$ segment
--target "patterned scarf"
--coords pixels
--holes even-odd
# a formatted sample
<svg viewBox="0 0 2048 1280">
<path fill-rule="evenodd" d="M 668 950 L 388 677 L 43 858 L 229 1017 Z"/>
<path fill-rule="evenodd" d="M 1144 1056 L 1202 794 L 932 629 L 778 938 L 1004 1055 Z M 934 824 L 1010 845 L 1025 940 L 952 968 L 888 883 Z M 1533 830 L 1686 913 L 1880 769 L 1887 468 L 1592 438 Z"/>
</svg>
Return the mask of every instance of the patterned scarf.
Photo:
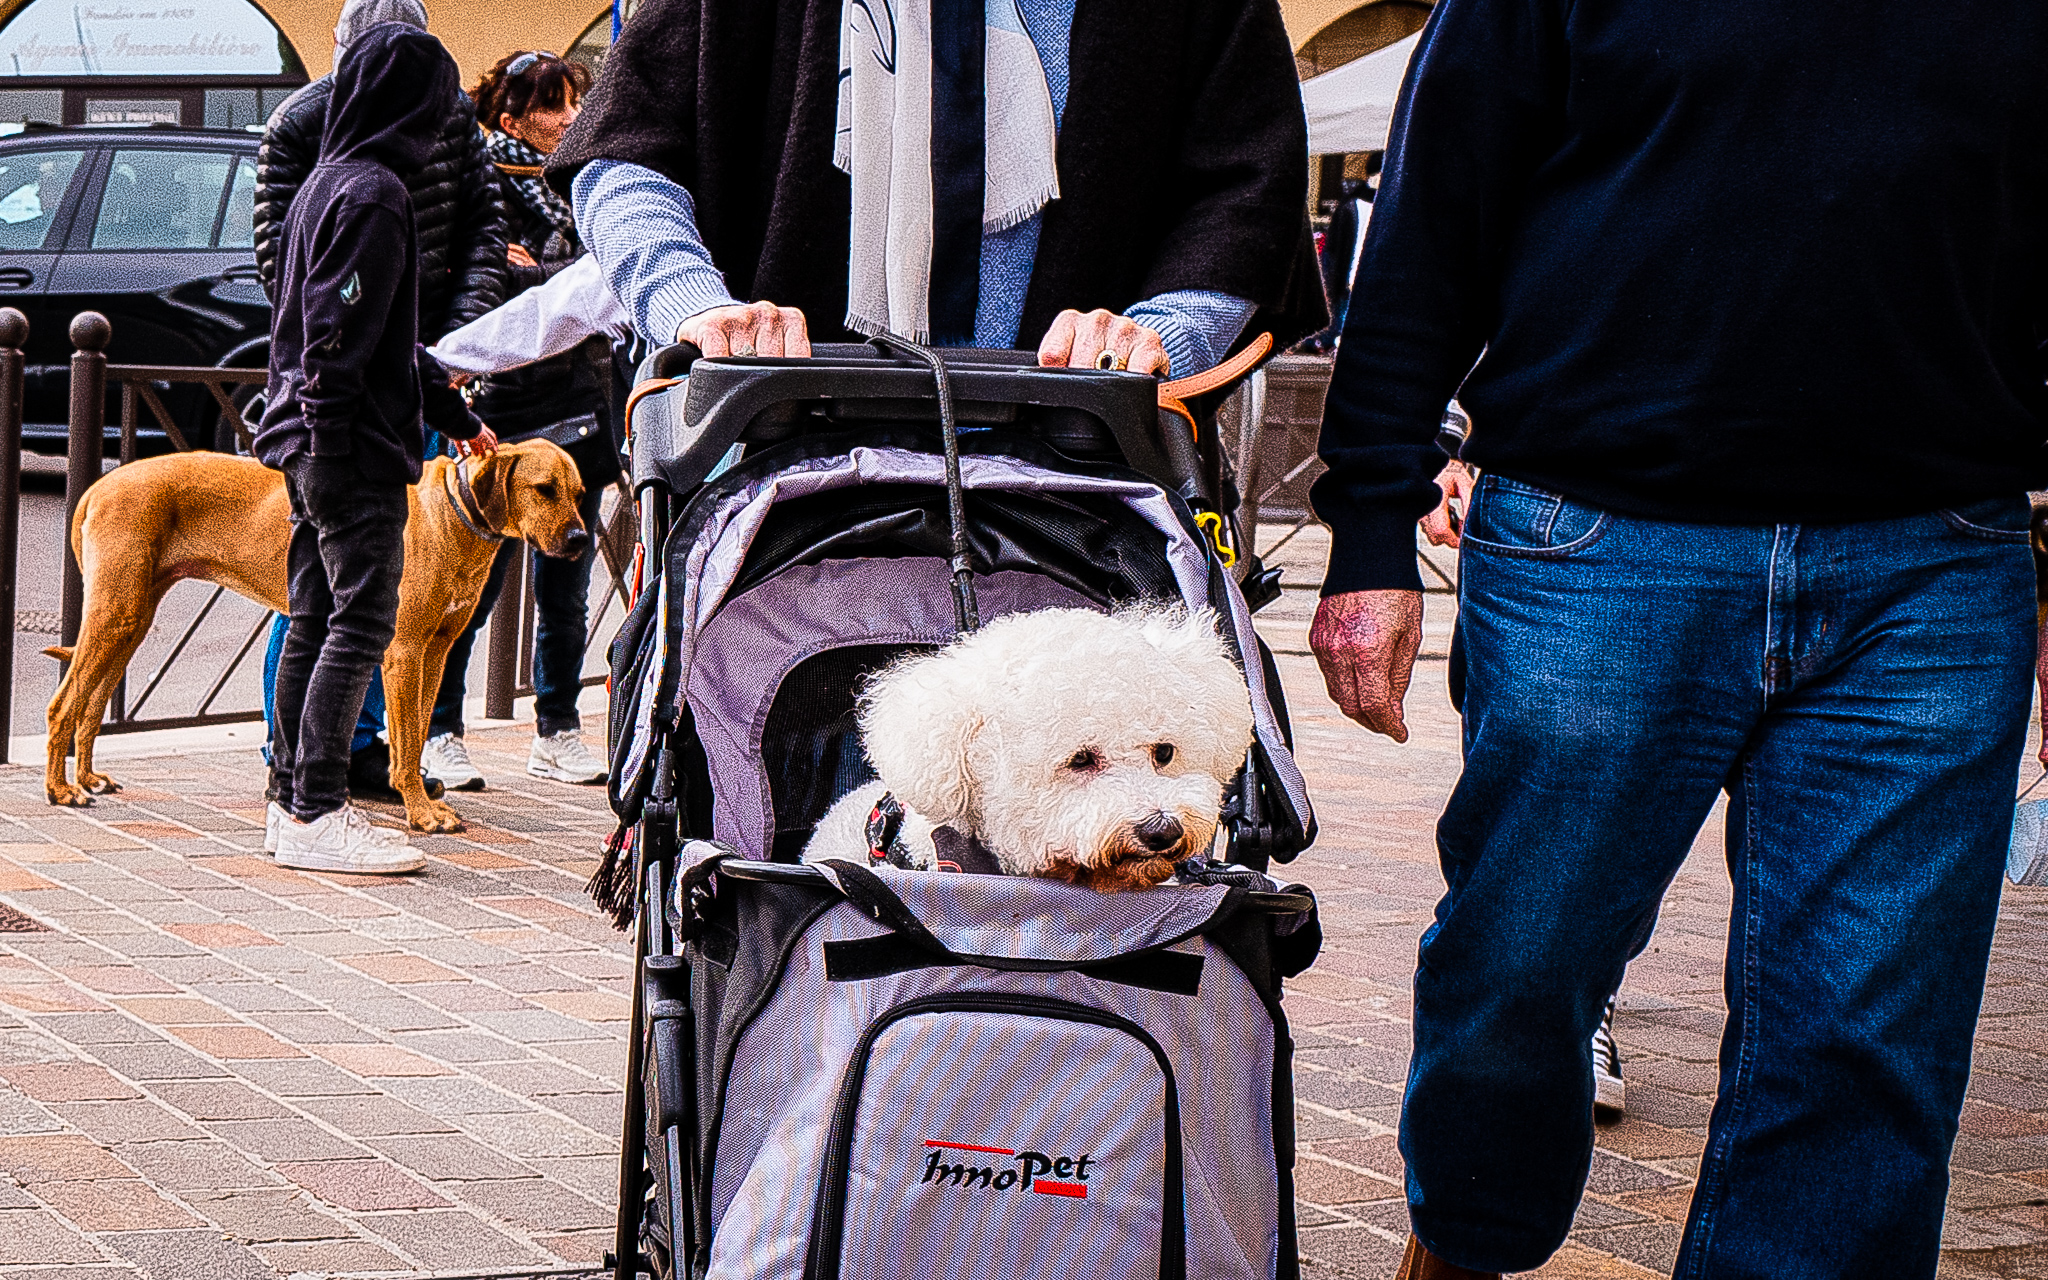
<svg viewBox="0 0 2048 1280">
<path fill-rule="evenodd" d="M 581 248 L 569 202 L 553 190 L 542 177 L 546 156 L 522 140 L 502 131 L 489 131 L 485 146 L 487 158 L 501 172 L 534 217 L 552 226 L 572 252 L 579 252 Z"/>
</svg>

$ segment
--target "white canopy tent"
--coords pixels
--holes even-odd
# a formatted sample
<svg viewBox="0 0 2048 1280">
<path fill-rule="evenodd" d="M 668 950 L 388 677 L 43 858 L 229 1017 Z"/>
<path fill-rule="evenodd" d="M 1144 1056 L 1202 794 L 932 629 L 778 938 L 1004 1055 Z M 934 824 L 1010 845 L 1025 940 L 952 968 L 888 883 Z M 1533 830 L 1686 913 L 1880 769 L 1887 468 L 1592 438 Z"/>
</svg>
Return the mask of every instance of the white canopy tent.
<svg viewBox="0 0 2048 1280">
<path fill-rule="evenodd" d="M 1410 60 L 1419 43 L 1419 33 L 1304 82 L 1301 87 L 1306 112 L 1311 156 L 1385 150 L 1395 105 Z"/>
</svg>

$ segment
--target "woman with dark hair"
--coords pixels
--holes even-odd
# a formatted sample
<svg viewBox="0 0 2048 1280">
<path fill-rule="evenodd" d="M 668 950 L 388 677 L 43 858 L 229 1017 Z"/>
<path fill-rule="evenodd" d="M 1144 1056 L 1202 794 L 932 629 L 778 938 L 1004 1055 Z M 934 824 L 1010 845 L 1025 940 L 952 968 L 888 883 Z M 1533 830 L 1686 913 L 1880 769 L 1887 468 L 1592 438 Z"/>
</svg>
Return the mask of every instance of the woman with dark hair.
<svg viewBox="0 0 2048 1280">
<path fill-rule="evenodd" d="M 472 90 L 488 158 L 498 174 L 505 209 L 509 276 L 515 294 L 546 282 L 585 252 L 567 201 L 544 184 L 541 168 L 576 116 L 591 77 L 587 69 L 547 52 L 519 52 L 501 59 Z M 611 353 L 601 337 L 544 361 L 478 380 L 475 407 L 495 424 L 503 442 L 543 437 L 563 447 L 576 462 L 585 489 L 580 513 L 586 526 L 595 526 L 603 490 L 619 476 L 619 459 L 606 416 Z M 578 701 L 586 642 L 587 595 L 595 551 L 571 560 L 535 556 L 531 585 L 537 616 L 534 663 L 536 727 L 527 772 L 572 784 L 602 782 L 606 768 L 583 746 Z M 518 543 L 505 544 L 469 625 L 448 654 L 423 756 L 423 768 L 450 789 L 480 789 L 485 780 L 469 759 L 463 742 L 465 681 L 473 640 L 496 600 L 505 574 L 518 555 Z"/>
</svg>

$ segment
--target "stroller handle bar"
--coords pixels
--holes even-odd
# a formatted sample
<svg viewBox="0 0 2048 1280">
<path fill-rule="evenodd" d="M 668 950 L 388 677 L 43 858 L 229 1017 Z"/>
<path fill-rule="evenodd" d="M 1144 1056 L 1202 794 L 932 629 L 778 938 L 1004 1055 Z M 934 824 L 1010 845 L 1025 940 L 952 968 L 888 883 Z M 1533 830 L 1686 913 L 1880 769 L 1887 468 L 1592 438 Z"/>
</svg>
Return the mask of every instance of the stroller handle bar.
<svg viewBox="0 0 2048 1280">
<path fill-rule="evenodd" d="M 815 888 L 833 889 L 833 882 L 822 871 L 811 865 L 729 859 L 718 863 L 716 874 L 727 879 Z M 1297 915 L 1313 910 L 1315 901 L 1309 894 L 1265 891 L 1247 891 L 1243 900 L 1243 909 L 1271 915 Z"/>
</svg>

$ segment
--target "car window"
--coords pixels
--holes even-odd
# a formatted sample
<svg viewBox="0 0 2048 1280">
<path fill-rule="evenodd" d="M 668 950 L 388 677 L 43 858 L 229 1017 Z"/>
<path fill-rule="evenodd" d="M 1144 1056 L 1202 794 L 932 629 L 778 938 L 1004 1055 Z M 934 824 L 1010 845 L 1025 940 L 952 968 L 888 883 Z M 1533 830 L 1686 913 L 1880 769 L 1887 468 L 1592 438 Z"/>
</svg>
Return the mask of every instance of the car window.
<svg viewBox="0 0 2048 1280">
<path fill-rule="evenodd" d="M 240 248 L 253 248 L 253 225 L 256 179 L 256 166 L 253 157 L 243 156 L 238 161 L 222 223 L 218 245 L 221 249 Z"/>
<path fill-rule="evenodd" d="M 10 152 L 0 157 L 0 250 L 30 250 L 42 248 L 67 187 L 86 152 L 82 151 L 42 151 L 38 152 Z"/>
<path fill-rule="evenodd" d="M 229 154 L 179 150 L 123 150 L 114 153 L 90 243 L 94 249 L 206 249 L 212 244 L 222 191 L 236 158 Z"/>
</svg>

